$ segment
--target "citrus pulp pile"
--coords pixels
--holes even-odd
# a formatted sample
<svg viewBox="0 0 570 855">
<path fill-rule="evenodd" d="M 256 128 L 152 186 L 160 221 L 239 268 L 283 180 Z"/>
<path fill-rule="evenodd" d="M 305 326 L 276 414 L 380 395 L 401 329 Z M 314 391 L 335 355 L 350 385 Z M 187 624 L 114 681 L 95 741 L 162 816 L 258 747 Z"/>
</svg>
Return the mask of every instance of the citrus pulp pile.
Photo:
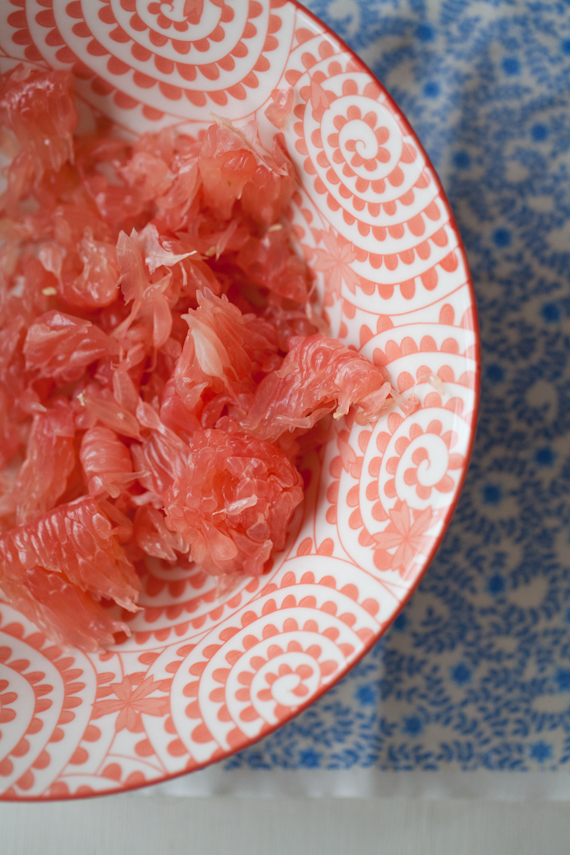
<svg viewBox="0 0 570 855">
<path fill-rule="evenodd" d="M 109 602 L 135 612 L 146 555 L 170 562 L 192 561 L 220 578 L 262 574 L 273 550 L 283 549 L 292 514 L 303 498 L 303 482 L 295 466 L 299 437 L 330 412 L 338 417 L 354 406 L 361 423 L 377 419 L 391 390 L 380 371 L 354 350 L 322 334 L 322 321 L 311 311 L 309 270 L 294 248 L 286 211 L 296 187 L 295 170 L 279 133 L 269 154 L 261 148 L 254 123 L 238 130 L 221 120 L 195 138 L 167 130 L 129 142 L 112 135 L 102 119 L 93 132 L 74 136 L 77 119 L 69 74 L 18 67 L 0 81 L 1 150 L 10 157 L 0 225 L 0 582 L 3 596 L 55 640 L 91 651 L 111 642 L 127 626 L 110 615 Z M 280 102 L 293 104 L 289 94 L 276 97 L 268 118 L 277 126 L 283 125 Z"/>
</svg>

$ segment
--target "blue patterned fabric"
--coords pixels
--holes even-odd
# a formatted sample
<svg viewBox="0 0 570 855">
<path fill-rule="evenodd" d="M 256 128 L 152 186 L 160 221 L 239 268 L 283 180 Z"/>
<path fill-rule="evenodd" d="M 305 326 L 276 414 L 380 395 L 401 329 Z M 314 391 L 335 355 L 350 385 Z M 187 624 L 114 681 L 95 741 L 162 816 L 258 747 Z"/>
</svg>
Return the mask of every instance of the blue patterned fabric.
<svg viewBox="0 0 570 855">
<path fill-rule="evenodd" d="M 438 171 L 455 212 L 471 264 L 480 313 L 483 359 L 483 386 L 478 436 L 465 489 L 444 543 L 414 597 L 386 636 L 339 685 L 303 714 L 268 738 L 226 762 L 225 768 L 341 769 L 373 766 L 382 770 L 527 770 L 568 768 L 570 753 L 570 3 L 501 0 L 311 0 L 305 4 L 333 28 L 364 59 L 395 98 L 417 132 Z"/>
</svg>

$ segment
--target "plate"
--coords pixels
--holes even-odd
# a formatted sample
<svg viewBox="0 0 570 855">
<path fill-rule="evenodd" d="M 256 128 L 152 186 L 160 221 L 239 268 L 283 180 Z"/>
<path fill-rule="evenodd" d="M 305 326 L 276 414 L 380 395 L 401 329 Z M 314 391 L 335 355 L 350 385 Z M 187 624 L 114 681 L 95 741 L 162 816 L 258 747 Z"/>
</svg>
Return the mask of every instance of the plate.
<svg viewBox="0 0 570 855">
<path fill-rule="evenodd" d="M 169 569 L 156 562 L 144 580 L 141 611 L 131 622 L 131 639 L 94 656 L 58 648 L 6 603 L 0 603 L 0 797 L 15 800 L 69 798 L 123 791 L 198 769 L 245 747 L 292 718 L 323 694 L 377 641 L 410 597 L 441 541 L 463 483 L 474 437 L 479 387 L 479 345 L 473 289 L 459 233 L 437 176 L 407 121 L 380 83 L 350 50 L 320 22 L 291 0 L 72 0 L 8 0 L 0 9 L 0 70 L 25 62 L 74 71 L 81 114 L 104 111 L 124 133 L 152 132 L 173 124 L 193 134 L 211 122 L 212 112 L 242 123 L 256 117 L 265 144 L 276 131 L 263 114 L 275 89 L 294 87 L 295 105 L 284 134 L 301 180 L 290 215 L 302 250 L 316 274 L 334 335 L 386 368 L 404 399 L 414 392 L 422 405 L 412 413 L 396 408 L 373 428 L 340 421 L 322 457 L 306 461 L 308 487 L 304 511 L 287 547 L 264 577 L 244 580 L 237 589 L 217 597 L 213 580 L 202 572 Z"/>
</svg>

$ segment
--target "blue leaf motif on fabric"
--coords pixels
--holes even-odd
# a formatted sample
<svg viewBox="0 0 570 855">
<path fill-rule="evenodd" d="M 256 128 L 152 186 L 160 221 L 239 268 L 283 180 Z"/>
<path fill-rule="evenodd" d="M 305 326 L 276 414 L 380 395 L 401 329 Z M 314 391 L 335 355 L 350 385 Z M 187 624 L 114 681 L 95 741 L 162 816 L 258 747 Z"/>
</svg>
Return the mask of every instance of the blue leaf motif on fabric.
<svg viewBox="0 0 570 855">
<path fill-rule="evenodd" d="M 420 735 L 423 731 L 423 724 L 419 716 L 415 715 L 403 719 L 402 732 L 412 737 L 416 737 Z"/>
<path fill-rule="evenodd" d="M 530 757 L 541 763 L 545 762 L 547 760 L 552 758 L 552 746 L 543 741 L 536 742 L 530 746 Z"/>
<path fill-rule="evenodd" d="M 462 662 L 457 665 L 451 670 L 451 678 L 457 685 L 462 686 L 470 682 L 471 680 L 471 669 Z"/>
<path fill-rule="evenodd" d="M 502 64 L 503 71 L 508 75 L 515 75 L 520 73 L 520 64 L 518 58 L 514 56 L 508 56 L 503 59 Z"/>
</svg>

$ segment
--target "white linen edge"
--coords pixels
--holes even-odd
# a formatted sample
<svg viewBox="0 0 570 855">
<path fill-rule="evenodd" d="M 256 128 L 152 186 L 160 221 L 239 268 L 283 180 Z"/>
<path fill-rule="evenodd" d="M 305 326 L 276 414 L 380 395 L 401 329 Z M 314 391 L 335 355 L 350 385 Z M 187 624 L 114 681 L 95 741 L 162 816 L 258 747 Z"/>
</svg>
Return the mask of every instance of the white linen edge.
<svg viewBox="0 0 570 855">
<path fill-rule="evenodd" d="M 195 797 L 224 796 L 240 798 L 346 798 L 421 799 L 478 799 L 498 801 L 550 800 L 559 801 L 570 799 L 570 775 L 565 772 L 519 772 L 515 771 L 431 772 L 384 772 L 374 769 L 336 770 L 240 770 L 230 771 L 215 766 L 138 791 L 142 796 Z"/>
</svg>

